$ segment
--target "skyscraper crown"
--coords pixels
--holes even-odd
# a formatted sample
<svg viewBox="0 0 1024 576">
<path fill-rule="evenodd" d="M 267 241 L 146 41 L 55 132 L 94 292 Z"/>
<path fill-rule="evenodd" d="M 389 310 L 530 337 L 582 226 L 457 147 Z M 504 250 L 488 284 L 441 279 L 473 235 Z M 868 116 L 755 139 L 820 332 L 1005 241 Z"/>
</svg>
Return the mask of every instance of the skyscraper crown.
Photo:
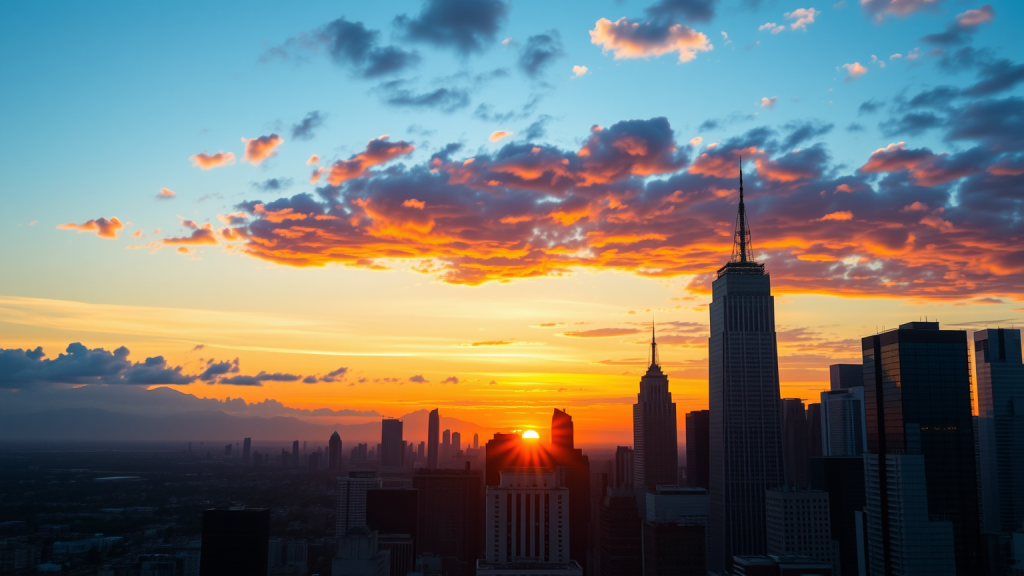
<svg viewBox="0 0 1024 576">
<path fill-rule="evenodd" d="M 750 231 L 745 210 L 742 175 L 742 160 L 741 158 L 739 177 L 739 202 L 734 235 L 734 243 L 730 260 L 726 265 L 719 269 L 718 276 L 725 274 L 751 274 L 760 275 L 765 274 L 764 263 L 754 262 Z"/>
</svg>

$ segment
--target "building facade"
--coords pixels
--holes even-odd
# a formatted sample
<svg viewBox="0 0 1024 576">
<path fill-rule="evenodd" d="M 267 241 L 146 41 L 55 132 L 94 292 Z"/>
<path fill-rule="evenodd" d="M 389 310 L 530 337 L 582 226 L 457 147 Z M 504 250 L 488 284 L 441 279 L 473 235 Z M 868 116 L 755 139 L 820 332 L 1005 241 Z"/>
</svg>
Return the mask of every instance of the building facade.
<svg viewBox="0 0 1024 576">
<path fill-rule="evenodd" d="M 678 455 L 676 406 L 669 391 L 668 378 L 660 367 L 657 348 L 652 329 L 652 340 L 648 371 L 641 379 L 637 403 L 633 405 L 634 463 L 634 487 L 640 490 L 654 491 L 659 484 L 674 485 L 678 483 Z"/>
<path fill-rule="evenodd" d="M 686 441 L 687 485 L 691 487 L 699 487 L 707 489 L 709 484 L 709 410 L 699 410 L 687 413 L 685 418 L 686 434 Z"/>
<path fill-rule="evenodd" d="M 440 428 L 439 417 L 439 413 L 438 409 L 434 409 L 429 413 L 428 420 L 428 437 L 426 451 L 427 449 L 427 469 L 436 469 L 438 466 L 439 432 Z"/>
<path fill-rule="evenodd" d="M 403 463 L 403 420 L 389 419 L 382 420 L 382 435 L 380 453 L 380 465 L 383 467 L 400 467 Z"/>
<path fill-rule="evenodd" d="M 831 564 L 836 572 L 839 573 L 839 543 L 832 539 L 829 494 L 824 491 L 783 487 L 768 490 L 766 494 L 767 549 L 768 555 L 787 555 L 804 556 Z"/>
<path fill-rule="evenodd" d="M 853 386 L 845 389 L 825 391 L 820 394 L 822 419 L 819 432 L 812 429 L 811 433 L 819 433 L 822 439 L 822 456 L 859 456 L 864 453 L 867 441 L 864 405 L 864 386 Z"/>
<path fill-rule="evenodd" d="M 487 486 L 485 509 L 485 557 L 488 564 L 514 563 L 518 562 L 564 564 L 570 560 L 570 513 L 569 490 L 564 484 L 564 478 L 548 468 L 508 468 L 500 472 L 500 486 Z"/>
<path fill-rule="evenodd" d="M 350 528 L 362 527 L 367 524 L 366 513 L 367 502 L 366 498 L 367 490 L 382 488 L 382 479 L 377 477 L 373 471 L 351 471 L 349 477 L 338 478 L 338 495 L 335 533 L 340 536 L 346 534 Z"/>
</svg>

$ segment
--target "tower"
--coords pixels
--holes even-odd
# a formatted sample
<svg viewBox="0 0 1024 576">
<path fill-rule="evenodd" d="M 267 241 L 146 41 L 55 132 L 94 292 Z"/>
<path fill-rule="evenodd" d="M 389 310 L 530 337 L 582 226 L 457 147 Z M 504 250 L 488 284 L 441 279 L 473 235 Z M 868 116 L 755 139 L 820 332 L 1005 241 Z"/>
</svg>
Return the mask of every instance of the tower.
<svg viewBox="0 0 1024 576">
<path fill-rule="evenodd" d="M 439 412 L 436 408 L 429 413 L 428 424 L 427 457 L 427 469 L 436 469 L 438 464 L 439 424 Z"/>
<path fill-rule="evenodd" d="M 634 461 L 634 488 L 653 492 L 658 484 L 673 485 L 678 484 L 678 466 L 676 408 L 668 388 L 668 378 L 661 370 L 653 327 L 648 371 L 641 379 L 637 403 L 633 405 Z"/>
<path fill-rule="evenodd" d="M 765 555 L 766 490 L 784 485 L 780 415 L 780 397 L 773 297 L 770 290 L 770 278 L 763 263 L 754 262 L 743 196 L 742 175 L 740 171 L 740 195 L 731 261 L 719 269 L 712 285 L 712 302 L 710 306 L 711 331 L 709 341 L 709 449 L 710 541 L 709 570 L 725 572 L 731 568 L 733 555 Z"/>
<path fill-rule="evenodd" d="M 402 465 L 403 455 L 403 420 L 389 419 L 382 420 L 382 432 L 380 462 L 380 466 L 397 467 Z"/>
<path fill-rule="evenodd" d="M 337 431 L 335 431 L 329 439 L 328 470 L 335 471 L 341 467 L 341 458 L 342 442 Z"/>
</svg>

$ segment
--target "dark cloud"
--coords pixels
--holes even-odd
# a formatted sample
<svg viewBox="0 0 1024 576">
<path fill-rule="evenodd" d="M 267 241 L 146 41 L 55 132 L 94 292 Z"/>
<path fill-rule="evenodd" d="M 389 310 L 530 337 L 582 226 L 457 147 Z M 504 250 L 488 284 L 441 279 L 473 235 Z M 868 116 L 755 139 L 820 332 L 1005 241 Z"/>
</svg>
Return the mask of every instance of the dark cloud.
<svg viewBox="0 0 1024 576">
<path fill-rule="evenodd" d="M 892 118 L 879 124 L 879 129 L 884 135 L 892 137 L 905 135 L 916 136 L 932 129 L 938 128 L 944 124 L 944 119 L 931 112 L 913 112 Z"/>
<path fill-rule="evenodd" d="M 418 383 L 429 383 L 429 379 L 428 381 L 424 376 L 420 375 L 415 375 L 409 378 L 410 383 L 411 382 Z"/>
<path fill-rule="evenodd" d="M 494 41 L 497 33 L 507 17 L 508 5 L 499 0 L 426 0 L 423 7 L 417 16 L 401 15 L 395 18 L 394 24 L 411 40 L 428 43 L 439 47 L 450 48 L 463 55 L 481 51 Z"/>
<path fill-rule="evenodd" d="M 314 132 L 323 125 L 326 115 L 315 110 L 306 114 L 304 118 L 298 123 L 293 125 L 291 129 L 292 138 L 299 140 L 310 140 L 315 136 Z"/>
<path fill-rule="evenodd" d="M 289 178 L 271 178 L 260 182 L 253 182 L 252 186 L 258 190 L 270 192 L 271 191 L 282 191 L 292 186 L 293 180 Z"/>
<path fill-rule="evenodd" d="M 518 66 L 529 78 L 538 78 L 553 61 L 565 56 L 562 42 L 558 30 L 552 30 L 546 33 L 530 36 L 520 51 L 518 59 Z"/>
<path fill-rule="evenodd" d="M 1024 99 L 1017 97 L 1009 97 L 1001 100 L 995 99 L 975 101 L 959 109 L 951 115 L 946 139 L 951 141 L 970 140 L 983 144 L 993 150 L 1002 151 L 1024 149 L 1024 110 Z"/>
<path fill-rule="evenodd" d="M 529 98 L 522 108 L 509 110 L 505 112 L 498 112 L 492 105 L 485 103 L 481 103 L 474 111 L 473 116 L 483 121 L 490 122 L 504 123 L 513 120 L 526 118 L 530 116 L 540 102 L 542 96 L 534 94 Z"/>
<path fill-rule="evenodd" d="M 470 102 L 470 96 L 468 91 L 460 88 L 452 87 L 444 87 L 425 92 L 417 92 L 407 86 L 407 82 L 399 80 L 385 83 L 378 87 L 383 100 L 386 104 L 397 107 L 428 109 L 435 109 L 445 113 L 450 113 L 468 106 Z"/>
<path fill-rule="evenodd" d="M 547 124 L 552 120 L 552 116 L 544 114 L 540 116 L 525 129 L 522 133 L 523 140 L 534 141 L 539 140 L 545 137 L 547 132 Z"/>
<path fill-rule="evenodd" d="M 781 128 L 789 132 L 784 138 L 781 144 L 782 149 L 787 150 L 792 149 L 809 140 L 823 136 L 828 133 L 834 128 L 834 124 L 829 123 L 827 124 L 818 120 L 812 120 L 808 121 L 793 121 L 786 124 Z"/>
<path fill-rule="evenodd" d="M 232 361 L 227 361 L 217 362 L 212 359 L 208 360 L 205 369 L 197 378 L 203 381 L 210 382 L 226 374 L 239 372 L 239 359 L 237 358 Z"/>
<path fill-rule="evenodd" d="M 924 36 L 922 40 L 928 43 L 941 46 L 949 46 L 962 44 L 968 41 L 975 32 L 980 24 L 991 21 L 994 17 L 995 13 L 991 5 L 987 4 L 975 10 L 969 10 L 958 15 L 947 27 L 943 32 Z"/>
<path fill-rule="evenodd" d="M 29 385 L 43 383 L 82 384 L 130 384 L 134 385 L 177 384 L 188 384 L 196 379 L 181 372 L 182 367 L 170 367 L 162 356 L 150 357 L 143 362 L 133 363 L 128 359 L 129 350 L 122 346 L 111 352 L 101 348 L 89 349 L 80 343 L 72 343 L 67 347 L 66 352 L 53 359 L 46 359 L 41 346 L 31 350 L 13 349 L 0 349 L 0 388 L 19 388 Z"/>
<path fill-rule="evenodd" d="M 442 384 L 457 384 L 460 382 L 459 378 L 454 376 L 451 376 L 441 381 Z"/>
<path fill-rule="evenodd" d="M 964 90 L 964 94 L 970 96 L 989 96 L 1012 88 L 1024 80 L 1024 64 L 1015 64 L 1005 58 L 984 65 L 979 72 L 979 82 Z"/>
<path fill-rule="evenodd" d="M 242 375 L 230 377 L 222 377 L 216 382 L 220 384 L 250 386 L 261 386 L 265 382 L 293 382 L 302 379 L 302 376 L 285 373 L 269 373 L 262 371 L 254 376 Z"/>
<path fill-rule="evenodd" d="M 954 52 L 944 52 L 939 61 L 939 67 L 944 70 L 950 72 L 959 72 L 980 67 L 993 61 L 993 56 L 991 50 L 986 48 L 978 49 L 968 46 L 959 49 Z"/>
<path fill-rule="evenodd" d="M 849 132 L 861 132 L 865 130 L 864 126 L 858 123 L 854 122 L 847 126 L 846 129 Z"/>
<path fill-rule="evenodd" d="M 707 119 L 699 126 L 698 130 L 702 132 L 726 127 L 736 123 L 753 120 L 757 118 L 757 114 L 746 114 L 735 112 L 726 117 L 720 118 Z"/>
<path fill-rule="evenodd" d="M 672 20 L 680 17 L 692 22 L 710 22 L 715 14 L 716 0 L 660 0 L 647 8 L 646 13 L 653 18 Z"/>
<path fill-rule="evenodd" d="M 864 114 L 873 113 L 877 111 L 884 103 L 884 102 L 872 99 L 862 103 L 858 109 L 858 114 Z"/>
<path fill-rule="evenodd" d="M 417 65 L 421 57 L 414 51 L 407 51 L 392 45 L 380 46 L 380 31 L 367 29 L 362 22 L 351 22 L 342 17 L 311 32 L 289 39 L 281 46 L 273 48 L 261 57 L 261 62 L 277 57 L 286 59 L 298 57 L 304 53 L 324 50 L 335 64 L 350 70 L 354 75 L 365 78 L 373 78 L 400 72 Z"/>
<path fill-rule="evenodd" d="M 961 95 L 961 91 L 957 88 L 950 86 L 940 86 L 929 90 L 923 91 L 900 106 L 905 109 L 929 108 L 938 109 L 945 109 L 957 98 Z"/>
</svg>

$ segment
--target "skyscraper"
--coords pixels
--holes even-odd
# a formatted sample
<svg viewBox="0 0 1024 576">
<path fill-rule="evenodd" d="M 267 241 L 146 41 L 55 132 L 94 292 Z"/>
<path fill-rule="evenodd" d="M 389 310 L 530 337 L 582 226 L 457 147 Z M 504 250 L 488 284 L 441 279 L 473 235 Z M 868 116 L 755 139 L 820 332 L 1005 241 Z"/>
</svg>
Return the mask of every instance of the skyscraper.
<svg viewBox="0 0 1024 576">
<path fill-rule="evenodd" d="M 574 427 L 571 415 L 562 410 L 554 409 L 552 418 L 551 431 L 552 444 L 549 451 L 550 459 L 554 465 L 565 470 L 565 485 L 569 491 L 569 558 L 575 561 L 586 571 L 588 564 L 588 553 L 590 548 L 591 512 L 591 481 L 589 457 L 574 446 Z M 550 466 L 546 463 L 530 465 Z"/>
<path fill-rule="evenodd" d="M 474 433 L 473 438 L 473 444 L 472 446 L 474 450 L 479 449 L 479 435 L 478 433 Z"/>
<path fill-rule="evenodd" d="M 822 438 L 823 456 L 858 456 L 864 453 L 866 445 L 866 431 L 864 411 L 864 386 L 853 386 L 843 389 L 821 392 L 822 422 L 819 433 Z"/>
<path fill-rule="evenodd" d="M 468 576 L 475 573 L 475 563 L 482 550 L 484 531 L 484 517 L 481 475 L 479 471 L 461 470 L 417 470 L 413 476 L 413 488 L 418 490 L 417 537 L 416 550 L 418 555 L 433 554 L 441 558 L 442 572 L 454 576 Z"/>
<path fill-rule="evenodd" d="M 766 546 L 765 523 L 765 495 L 767 489 L 784 485 L 779 406 L 780 398 L 773 298 L 770 289 L 770 278 L 763 264 L 754 262 L 749 243 L 750 234 L 746 219 L 741 174 L 740 195 L 732 260 L 719 269 L 712 284 L 711 327 L 709 342 L 709 431 L 710 458 L 709 489 L 711 504 L 709 568 L 720 573 L 730 568 L 732 556 L 741 555 L 764 555 Z"/>
<path fill-rule="evenodd" d="M 831 537 L 839 543 L 839 552 L 840 574 L 860 574 L 865 565 L 863 556 L 866 545 L 864 530 L 865 482 L 863 457 L 847 457 L 834 456 L 812 458 L 810 466 L 810 485 L 813 490 L 821 490 L 828 493 L 829 516 L 831 524 Z"/>
<path fill-rule="evenodd" d="M 382 488 L 382 479 L 377 477 L 373 471 L 354 471 L 349 473 L 349 477 L 338 479 L 338 495 L 336 525 L 336 535 L 345 535 L 350 529 L 365 526 L 366 522 L 367 503 L 366 496 L 368 490 Z"/>
<path fill-rule="evenodd" d="M 461 441 L 461 434 L 458 432 L 453 432 L 451 435 L 451 439 L 450 458 L 455 458 L 460 457 L 458 453 L 462 450 Z"/>
<path fill-rule="evenodd" d="M 668 388 L 668 377 L 661 371 L 653 326 L 648 370 L 641 379 L 637 403 L 633 405 L 634 463 L 634 488 L 653 492 L 658 484 L 673 485 L 678 484 L 678 460 L 676 407 Z"/>
<path fill-rule="evenodd" d="M 707 491 L 702 488 L 686 488 L 659 486 L 656 492 L 646 493 L 646 516 L 643 525 L 643 558 L 644 574 L 652 575 L 703 576 L 707 575 L 706 541 L 709 510 L 709 499 Z"/>
<path fill-rule="evenodd" d="M 804 556 L 832 564 L 835 572 L 839 574 L 839 543 L 832 538 L 829 499 L 829 492 L 802 488 L 783 487 L 768 490 L 766 498 L 766 511 L 768 540 L 766 552 L 770 555 L 787 555 Z"/>
<path fill-rule="evenodd" d="M 291 458 L 292 460 L 291 465 L 294 467 L 298 467 L 299 463 L 299 440 L 293 441 Z"/>
<path fill-rule="evenodd" d="M 564 564 L 570 561 L 570 490 L 559 480 L 565 480 L 549 468 L 509 468 L 501 471 L 499 485 L 486 487 L 485 522 L 485 556 L 487 564 L 502 564 L 520 562 L 539 564 Z"/>
<path fill-rule="evenodd" d="M 565 411 L 561 410 L 555 409 L 553 415 L 551 425 L 551 442 L 553 450 L 570 450 L 574 449 L 574 425 L 571 417 Z"/>
<path fill-rule="evenodd" d="M 335 431 L 331 436 L 329 440 L 328 455 L 328 469 L 331 471 L 336 471 L 340 469 L 341 463 L 341 458 L 342 442 L 337 431 Z"/>
<path fill-rule="evenodd" d="M 1019 529 L 1024 521 L 1024 365 L 1022 361 L 1021 330 L 999 328 L 974 332 L 974 339 L 977 374 L 979 413 L 978 419 L 983 515 L 985 531 L 993 533 L 1010 532 Z"/>
<path fill-rule="evenodd" d="M 439 412 L 436 408 L 429 413 L 428 424 L 427 457 L 427 469 L 436 469 L 438 465 L 439 420 Z"/>
<path fill-rule="evenodd" d="M 853 386 L 864 386 L 864 373 L 862 364 L 835 364 L 830 366 L 830 389 L 834 391 L 847 389 Z"/>
<path fill-rule="evenodd" d="M 787 398 L 781 400 L 781 406 L 783 449 L 783 456 L 786 484 L 790 486 L 804 486 L 808 485 L 809 443 L 809 434 L 805 408 L 802 400 L 798 398 Z"/>
<path fill-rule="evenodd" d="M 382 420 L 382 434 L 380 460 L 381 467 L 398 467 L 402 465 L 403 457 L 403 420 L 389 419 Z"/>
<path fill-rule="evenodd" d="M 442 438 L 439 450 L 440 454 L 439 458 L 441 462 L 445 462 L 452 457 L 451 448 L 451 432 L 447 428 L 442 434 Z"/>
<path fill-rule="evenodd" d="M 808 403 L 806 407 L 806 416 L 808 427 L 808 454 L 809 458 L 821 457 L 823 455 L 822 446 L 822 437 L 820 433 L 822 417 L 821 414 L 822 407 L 820 403 Z"/>
<path fill-rule="evenodd" d="M 966 332 L 954 330 L 940 330 L 938 322 L 910 322 L 897 329 L 862 338 L 868 451 L 865 456 L 867 513 L 872 566 L 882 566 L 887 573 L 896 572 L 899 542 L 889 526 L 896 526 L 902 514 L 911 514 L 892 507 L 892 503 L 902 499 L 911 491 L 928 492 L 923 518 L 940 518 L 951 521 L 957 575 L 966 576 L 978 573 L 982 561 L 970 383 L 970 368 Z M 888 480 L 907 471 L 898 494 Z M 927 486 L 913 485 L 922 478 Z"/>
<path fill-rule="evenodd" d="M 617 446 L 615 455 L 614 470 L 614 488 L 632 487 L 634 478 L 634 450 L 627 446 Z"/>
<path fill-rule="evenodd" d="M 687 413 L 685 418 L 686 436 L 687 485 L 691 487 L 699 487 L 707 489 L 709 485 L 709 410 L 699 410 Z"/>
<path fill-rule="evenodd" d="M 643 572 L 641 535 L 642 520 L 639 516 L 635 496 L 630 488 L 615 487 L 609 489 L 600 506 L 599 553 L 601 575 L 612 576 L 641 576 Z M 631 487 L 632 476 L 628 482 Z"/>
<path fill-rule="evenodd" d="M 244 465 L 248 465 L 250 463 L 251 447 L 251 438 L 244 438 L 243 444 L 242 461 Z"/>
</svg>

